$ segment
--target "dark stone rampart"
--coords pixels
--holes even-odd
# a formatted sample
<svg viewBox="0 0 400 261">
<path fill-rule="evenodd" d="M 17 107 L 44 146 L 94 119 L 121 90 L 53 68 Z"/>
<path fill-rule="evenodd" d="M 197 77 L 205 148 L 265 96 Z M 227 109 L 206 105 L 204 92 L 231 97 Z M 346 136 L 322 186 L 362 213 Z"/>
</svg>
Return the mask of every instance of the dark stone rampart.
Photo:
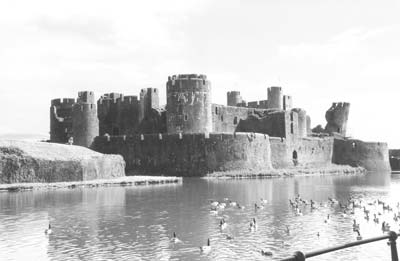
<svg viewBox="0 0 400 261">
<path fill-rule="evenodd" d="M 370 171 L 390 171 L 389 156 L 389 152 L 388 148 L 387 143 L 379 142 L 364 142 L 359 140 L 351 139 L 335 139 L 334 144 L 333 163 L 349 165 L 355 167 L 361 166 Z"/>
<path fill-rule="evenodd" d="M 124 158 L 126 162 L 126 171 L 128 175 L 142 174 L 149 175 L 202 176 L 217 171 L 242 170 L 244 171 L 272 169 L 270 158 L 271 154 L 268 135 L 248 133 L 224 134 L 211 133 L 210 135 L 198 133 L 200 134 L 154 134 L 130 136 L 106 137 L 97 137 L 93 145 L 94 150 L 104 153 L 121 154 Z"/>
</svg>

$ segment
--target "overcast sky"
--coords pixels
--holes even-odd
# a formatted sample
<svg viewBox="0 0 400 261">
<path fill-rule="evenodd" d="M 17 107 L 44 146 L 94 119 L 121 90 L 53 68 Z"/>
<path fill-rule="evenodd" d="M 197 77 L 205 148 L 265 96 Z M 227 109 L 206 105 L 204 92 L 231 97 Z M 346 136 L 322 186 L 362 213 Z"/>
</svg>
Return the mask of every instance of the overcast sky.
<svg viewBox="0 0 400 261">
<path fill-rule="evenodd" d="M 212 83 L 213 103 L 226 104 L 226 91 L 238 90 L 247 101 L 266 99 L 268 86 L 275 85 L 283 86 L 284 93 L 293 96 L 295 106 L 304 108 L 312 118 L 312 126 L 325 123 L 325 112 L 335 100 L 351 102 L 349 133 L 353 137 L 371 141 L 388 141 L 390 147 L 400 147 L 399 113 L 400 85 L 400 1 L 297 0 L 223 1 L 194 0 L 170 1 L 80 1 L 2 0 L 0 4 L 0 110 L 1 120 L 0 135 L 11 134 L 48 137 L 50 100 L 54 98 L 76 97 L 79 90 L 93 90 L 97 97 L 106 92 L 119 92 L 128 95 L 137 95 L 142 87 L 155 87 L 161 90 L 161 102 L 165 104 L 165 85 L 168 75 L 188 73 L 206 74 Z"/>
</svg>

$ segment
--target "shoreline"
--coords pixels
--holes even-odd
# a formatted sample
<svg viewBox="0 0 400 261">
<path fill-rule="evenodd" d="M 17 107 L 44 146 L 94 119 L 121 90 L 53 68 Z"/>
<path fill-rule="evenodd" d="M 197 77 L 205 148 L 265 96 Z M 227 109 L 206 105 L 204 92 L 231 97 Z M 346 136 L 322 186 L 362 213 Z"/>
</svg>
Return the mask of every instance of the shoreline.
<svg viewBox="0 0 400 261">
<path fill-rule="evenodd" d="M 41 190 L 48 189 L 46 190 L 66 188 L 70 189 L 79 188 L 92 188 L 96 187 L 119 186 L 139 186 L 152 185 L 175 184 L 182 184 L 182 177 L 178 177 L 150 176 L 126 176 L 110 179 L 101 179 L 81 181 L 62 182 L 46 183 L 20 183 L 0 184 L 0 192 L 17 192 L 22 191 Z"/>
<path fill-rule="evenodd" d="M 65 188 L 69 189 L 80 188 L 88 188 L 114 186 L 138 186 L 153 185 L 176 184 L 182 184 L 184 177 L 170 176 L 149 176 L 140 175 L 136 176 L 128 176 L 109 179 L 101 179 L 82 181 L 43 183 L 20 183 L 0 184 L 0 192 L 13 192 L 37 190 L 48 190 Z M 298 168 L 276 169 L 262 171 L 264 170 L 241 170 L 218 172 L 214 172 L 198 178 L 209 179 L 255 179 L 278 178 L 305 176 L 343 175 L 355 175 L 364 174 L 368 171 L 361 167 L 353 167 L 341 165 L 331 165 L 326 167 Z"/>
<path fill-rule="evenodd" d="M 237 171 L 217 172 L 211 173 L 202 178 L 209 179 L 245 179 L 282 178 L 288 177 L 309 176 L 339 175 L 354 175 L 363 174 L 367 173 L 366 169 L 359 167 L 352 167 L 345 165 L 331 165 L 327 167 L 299 168 L 275 169 L 269 170 L 249 171 L 241 170 Z"/>
</svg>

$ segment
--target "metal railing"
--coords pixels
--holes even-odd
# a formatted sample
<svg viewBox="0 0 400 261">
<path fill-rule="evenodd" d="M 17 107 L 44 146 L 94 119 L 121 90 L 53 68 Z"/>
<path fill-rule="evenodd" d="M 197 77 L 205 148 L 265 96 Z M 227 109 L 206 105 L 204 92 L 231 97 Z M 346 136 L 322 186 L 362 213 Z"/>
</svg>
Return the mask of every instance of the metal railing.
<svg viewBox="0 0 400 261">
<path fill-rule="evenodd" d="M 361 245 L 378 241 L 382 240 L 389 239 L 388 245 L 390 245 L 391 251 L 391 261 L 399 261 L 398 256 L 396 245 L 396 239 L 398 238 L 398 234 L 394 231 L 390 231 L 386 235 L 367 239 L 349 243 L 342 245 L 337 246 L 319 250 L 306 253 L 299 251 L 295 252 L 291 257 L 280 260 L 283 261 L 303 261 L 309 258 L 336 251 L 352 247 Z"/>
</svg>

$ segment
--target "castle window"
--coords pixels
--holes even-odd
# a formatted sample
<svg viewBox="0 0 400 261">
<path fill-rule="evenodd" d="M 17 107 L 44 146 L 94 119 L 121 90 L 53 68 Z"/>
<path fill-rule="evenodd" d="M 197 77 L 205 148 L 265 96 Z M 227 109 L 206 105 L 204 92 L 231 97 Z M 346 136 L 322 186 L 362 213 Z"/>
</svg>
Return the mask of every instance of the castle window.
<svg viewBox="0 0 400 261">
<path fill-rule="evenodd" d="M 291 123 L 290 126 L 290 131 L 292 135 L 294 132 L 293 123 Z"/>
<path fill-rule="evenodd" d="M 235 115 L 233 123 L 234 124 L 236 125 L 238 123 L 238 119 Z"/>
<path fill-rule="evenodd" d="M 188 119 L 188 115 L 186 113 L 184 116 L 184 120 L 187 121 Z"/>
<path fill-rule="evenodd" d="M 292 122 L 294 117 L 293 116 L 293 112 L 291 112 L 290 115 L 290 119 Z"/>
<path fill-rule="evenodd" d="M 215 114 L 218 115 L 218 107 L 215 107 Z"/>
<path fill-rule="evenodd" d="M 181 103 L 178 107 L 178 112 L 180 115 L 183 114 L 183 106 Z"/>
<path fill-rule="evenodd" d="M 221 115 L 221 121 L 223 121 L 223 115 Z"/>
</svg>

